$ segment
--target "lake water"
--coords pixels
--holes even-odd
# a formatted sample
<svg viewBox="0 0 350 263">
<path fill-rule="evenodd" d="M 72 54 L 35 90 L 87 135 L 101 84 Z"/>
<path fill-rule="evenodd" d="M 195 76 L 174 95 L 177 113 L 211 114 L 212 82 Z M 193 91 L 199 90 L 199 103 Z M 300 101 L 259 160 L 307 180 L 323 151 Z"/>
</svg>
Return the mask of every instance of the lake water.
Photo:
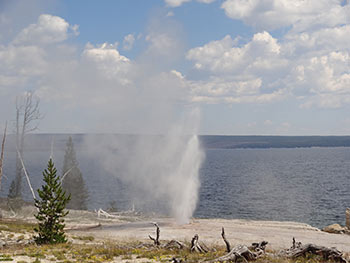
<svg viewBox="0 0 350 263">
<path fill-rule="evenodd" d="M 336 148 L 246 149 L 206 149 L 206 159 L 200 171 L 201 187 L 195 217 L 209 218 L 213 217 L 270 220 L 282 220 L 304 222 L 319 227 L 334 223 L 345 224 L 345 209 L 350 206 L 350 147 L 338 147 Z M 143 203 L 130 195 L 130 186 L 123 183 L 117 177 L 107 173 L 90 157 L 81 150 L 77 150 L 77 157 L 80 167 L 89 189 L 89 209 L 108 208 L 111 202 L 115 201 L 118 209 L 130 209 L 133 203 L 138 207 L 162 207 L 162 204 Z M 25 153 L 25 159 L 34 189 L 40 188 L 42 180 L 42 171 L 46 168 L 49 151 L 39 150 Z M 5 159 L 4 171 L 5 177 L 2 183 L 1 196 L 7 196 L 8 190 L 15 168 L 15 152 L 9 152 Z M 54 159 L 59 172 L 62 165 L 64 150 L 54 151 Z M 31 201 L 31 195 L 24 180 L 24 198 Z"/>
</svg>

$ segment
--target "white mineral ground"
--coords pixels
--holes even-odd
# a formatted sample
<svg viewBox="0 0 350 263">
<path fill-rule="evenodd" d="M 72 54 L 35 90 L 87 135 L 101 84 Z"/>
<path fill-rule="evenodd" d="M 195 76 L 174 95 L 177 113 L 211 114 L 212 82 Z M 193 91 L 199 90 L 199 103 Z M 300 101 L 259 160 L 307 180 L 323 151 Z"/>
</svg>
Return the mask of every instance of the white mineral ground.
<svg viewBox="0 0 350 263">
<path fill-rule="evenodd" d="M 296 241 L 301 242 L 304 244 L 311 243 L 322 246 L 331 247 L 336 247 L 339 251 L 350 253 L 350 235 L 346 234 L 333 234 L 324 232 L 316 228 L 304 223 L 271 221 L 260 221 L 236 219 L 191 219 L 189 224 L 180 225 L 176 223 L 174 219 L 165 217 L 149 216 L 136 216 L 132 214 L 121 214 L 113 218 L 97 217 L 97 213 L 88 211 L 71 210 L 66 219 L 66 228 L 71 235 L 93 235 L 97 240 L 108 239 L 121 242 L 130 241 L 139 241 L 153 243 L 147 235 L 155 236 L 155 227 L 152 222 L 157 222 L 160 227 L 160 241 L 170 240 L 175 239 L 181 241 L 190 241 L 195 234 L 198 234 L 201 241 L 209 245 L 211 244 L 224 245 L 221 235 L 221 228 L 224 227 L 226 235 L 232 246 L 239 244 L 249 245 L 254 242 L 259 242 L 264 240 L 269 242 L 268 248 L 276 250 L 288 248 L 292 245 L 292 238 L 295 237 Z M 18 213 L 16 218 L 32 222 L 36 222 L 33 216 L 36 211 L 33 206 L 27 206 Z M 11 217 L 11 213 L 2 210 L 4 218 Z M 95 227 L 98 223 L 102 226 Z M 82 230 L 73 230 L 79 228 Z"/>
<path fill-rule="evenodd" d="M 227 239 L 230 241 L 231 245 L 242 244 L 249 245 L 254 242 L 259 242 L 265 240 L 269 242 L 268 248 L 276 250 L 288 248 L 292 245 L 292 237 L 304 244 L 311 243 L 323 246 L 334 247 L 344 252 L 350 252 L 350 235 L 342 234 L 333 234 L 324 232 L 307 224 L 292 222 L 264 221 L 260 221 L 233 219 L 192 219 L 189 224 L 181 225 L 177 224 L 174 219 L 161 217 L 157 218 L 150 218 L 130 217 L 127 219 L 99 220 L 85 221 L 87 227 L 92 224 L 101 223 L 101 227 L 80 231 L 70 230 L 69 232 L 75 235 L 92 235 L 97 239 L 108 239 L 122 242 L 135 240 L 147 242 L 152 242 L 147 235 L 155 236 L 155 228 L 152 222 L 157 222 L 160 228 L 160 241 L 176 239 L 182 241 L 190 241 L 195 234 L 198 234 L 201 241 L 207 244 L 213 244 L 224 245 L 221 235 L 221 228 L 224 227 Z M 83 221 L 68 220 L 67 228 L 73 228 L 79 226 L 84 226 Z M 73 223 L 78 221 L 80 224 Z"/>
</svg>

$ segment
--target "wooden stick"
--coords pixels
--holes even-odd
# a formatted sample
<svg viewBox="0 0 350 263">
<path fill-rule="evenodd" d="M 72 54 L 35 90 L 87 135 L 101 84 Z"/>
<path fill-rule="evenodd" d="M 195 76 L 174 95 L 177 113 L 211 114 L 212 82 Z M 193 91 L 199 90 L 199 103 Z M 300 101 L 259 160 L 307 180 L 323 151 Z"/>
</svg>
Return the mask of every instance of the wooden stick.
<svg viewBox="0 0 350 263">
<path fill-rule="evenodd" d="M 21 155 L 17 147 L 17 153 L 22 165 L 22 167 L 26 177 L 28 185 L 30 189 L 34 200 L 36 200 L 35 192 L 34 191 L 31 184 L 28 174 L 26 169 Z"/>
<path fill-rule="evenodd" d="M 3 168 L 4 152 L 5 143 L 7 128 L 7 121 L 5 125 L 4 133 L 2 141 L 1 155 L 0 158 L 0 190 L 1 188 L 1 184 L 3 173 Z"/>
<path fill-rule="evenodd" d="M 222 227 L 222 231 L 221 235 L 226 245 L 226 250 L 228 254 L 231 250 L 231 247 L 229 242 L 226 238 L 225 234 L 224 227 Z"/>
</svg>

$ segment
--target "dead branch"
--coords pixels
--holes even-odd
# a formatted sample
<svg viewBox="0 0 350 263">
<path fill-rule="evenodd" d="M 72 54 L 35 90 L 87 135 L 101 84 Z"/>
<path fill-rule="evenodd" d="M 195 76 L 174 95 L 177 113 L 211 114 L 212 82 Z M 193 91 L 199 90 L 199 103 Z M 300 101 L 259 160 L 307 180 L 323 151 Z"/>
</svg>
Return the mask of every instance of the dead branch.
<svg viewBox="0 0 350 263">
<path fill-rule="evenodd" d="M 335 248 L 328 248 L 323 246 L 319 246 L 314 244 L 309 244 L 303 245 L 302 245 L 301 241 L 296 243 L 294 237 L 293 240 L 293 244 L 291 248 L 280 252 L 280 255 L 285 257 L 292 258 L 304 257 L 308 254 L 318 255 L 322 256 L 324 260 L 330 260 L 343 263 L 347 263 L 347 260 L 343 257 L 342 252 L 341 252 Z"/>
<path fill-rule="evenodd" d="M 254 251 L 257 255 L 260 255 L 265 254 L 266 245 L 269 243 L 267 241 L 263 241 L 259 243 L 252 243 L 251 247 L 249 249 Z"/>
<path fill-rule="evenodd" d="M 4 152 L 5 143 L 7 128 L 7 121 L 5 125 L 4 134 L 2 140 L 2 145 L 0 159 L 0 190 L 1 188 L 1 184 L 3 173 L 3 168 Z"/>
<path fill-rule="evenodd" d="M 23 171 L 24 171 L 28 184 L 28 185 L 30 189 L 34 200 L 36 199 L 35 193 L 32 187 L 28 174 L 26 169 L 21 155 L 18 149 L 17 148 L 17 153 L 21 163 Z"/>
<path fill-rule="evenodd" d="M 107 218 L 120 218 L 119 216 L 110 214 L 100 208 L 100 209 L 96 211 L 95 209 L 95 211 L 97 214 L 98 218 L 102 217 L 100 216 L 105 216 Z"/>
<path fill-rule="evenodd" d="M 177 240 L 171 240 L 171 241 L 161 247 L 168 249 L 184 249 L 185 245 L 181 242 Z"/>
<path fill-rule="evenodd" d="M 75 167 L 77 166 L 73 166 L 66 172 L 65 173 L 61 178 L 61 183 L 62 183 L 64 179 L 74 167 Z"/>
<path fill-rule="evenodd" d="M 258 256 L 254 253 L 249 250 L 247 246 L 241 245 L 237 245 L 227 254 L 221 257 L 209 261 L 205 261 L 206 263 L 221 262 L 235 262 L 239 259 L 243 259 L 245 262 L 257 259 Z"/>
<path fill-rule="evenodd" d="M 153 247 L 154 246 L 159 247 L 172 250 L 173 249 L 184 249 L 185 247 L 185 245 L 181 242 L 177 240 L 172 240 L 165 244 L 163 244 L 161 245 L 159 240 L 160 236 L 160 229 L 158 224 L 157 223 L 153 223 L 156 228 L 156 236 L 154 239 L 153 237 L 149 235 L 149 237 L 154 243 Z M 146 244 L 141 245 L 144 247 L 145 247 L 149 246 Z"/>
<path fill-rule="evenodd" d="M 209 250 L 204 244 L 200 244 L 199 242 L 199 238 L 198 234 L 195 234 L 191 241 L 191 243 L 190 252 L 207 253 Z"/>
<path fill-rule="evenodd" d="M 226 238 L 225 234 L 224 227 L 222 227 L 222 231 L 221 235 L 225 243 L 226 247 L 227 254 L 228 253 L 231 251 L 231 247 L 229 242 Z"/>
<path fill-rule="evenodd" d="M 159 246 L 160 244 L 159 240 L 160 234 L 160 229 L 157 223 L 153 223 L 156 227 L 156 238 L 153 238 L 153 237 L 149 235 L 149 237 L 154 243 L 154 245 Z"/>
</svg>

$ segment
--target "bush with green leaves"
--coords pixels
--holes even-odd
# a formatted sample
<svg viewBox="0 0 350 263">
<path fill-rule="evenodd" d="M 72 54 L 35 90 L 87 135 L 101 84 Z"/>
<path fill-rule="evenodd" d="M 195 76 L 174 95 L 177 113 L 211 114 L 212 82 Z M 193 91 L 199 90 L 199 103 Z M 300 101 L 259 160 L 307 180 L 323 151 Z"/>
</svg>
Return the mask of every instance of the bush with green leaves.
<svg viewBox="0 0 350 263">
<path fill-rule="evenodd" d="M 38 226 L 34 229 L 37 234 L 34 239 L 37 244 L 50 244 L 63 243 L 67 242 L 66 236 L 64 232 L 64 218 L 68 213 L 65 208 L 70 199 L 70 195 L 66 197 L 66 193 L 63 190 L 59 176 L 57 175 L 57 171 L 51 158 L 50 158 L 47 169 L 44 170 L 43 175 L 43 179 L 44 183 L 41 189 L 37 189 L 40 199 L 35 199 L 35 205 L 38 209 L 38 213 L 34 217 L 39 221 Z"/>
</svg>

